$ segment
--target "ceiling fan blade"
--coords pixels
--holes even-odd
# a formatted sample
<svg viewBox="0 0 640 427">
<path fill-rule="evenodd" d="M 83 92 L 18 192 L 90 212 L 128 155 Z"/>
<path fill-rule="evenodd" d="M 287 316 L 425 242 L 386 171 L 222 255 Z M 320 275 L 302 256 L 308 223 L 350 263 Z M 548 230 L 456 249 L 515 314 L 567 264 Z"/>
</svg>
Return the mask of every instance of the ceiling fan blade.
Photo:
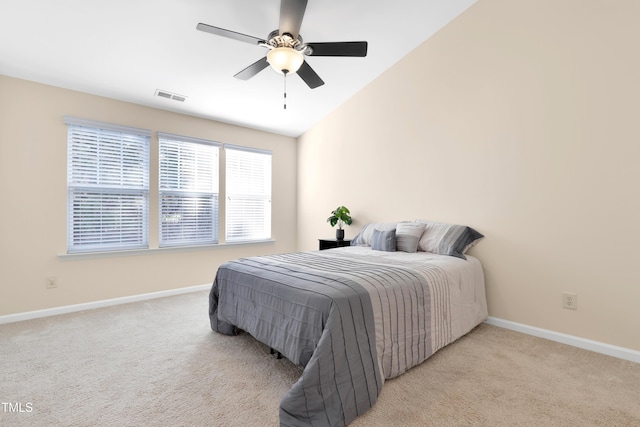
<svg viewBox="0 0 640 427">
<path fill-rule="evenodd" d="M 307 0 L 281 0 L 281 4 L 279 28 L 279 34 L 282 35 L 285 33 L 291 34 L 294 40 L 298 38 L 302 22 L 307 4 Z"/>
<path fill-rule="evenodd" d="M 311 43 L 307 43 L 307 46 L 311 48 L 311 53 L 307 54 L 310 56 L 332 56 L 355 57 L 365 57 L 367 54 L 368 43 L 365 41 L 354 41 L 352 42 L 331 42 Z"/>
<path fill-rule="evenodd" d="M 200 31 L 206 32 L 212 34 L 225 37 L 244 42 L 250 43 L 256 45 L 266 42 L 262 39 L 229 30 L 224 29 L 216 27 L 202 23 L 199 23 L 196 28 Z"/>
<path fill-rule="evenodd" d="M 239 79 L 246 80 L 250 79 L 261 71 L 269 65 L 265 56 L 247 67 L 235 75 L 233 76 Z"/>
<path fill-rule="evenodd" d="M 297 73 L 308 86 L 312 89 L 320 86 L 324 84 L 324 82 L 312 68 L 308 64 L 305 60 Z"/>
</svg>

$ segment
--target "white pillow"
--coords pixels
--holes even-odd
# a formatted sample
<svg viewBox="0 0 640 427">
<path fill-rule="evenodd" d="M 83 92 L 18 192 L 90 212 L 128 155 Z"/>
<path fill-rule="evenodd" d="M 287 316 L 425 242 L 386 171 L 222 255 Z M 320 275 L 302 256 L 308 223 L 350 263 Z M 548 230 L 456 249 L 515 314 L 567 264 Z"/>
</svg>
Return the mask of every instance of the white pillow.
<svg viewBox="0 0 640 427">
<path fill-rule="evenodd" d="M 419 241 L 425 229 L 425 224 L 419 223 L 403 223 L 397 223 L 396 234 L 396 250 L 413 253 L 417 251 Z"/>
</svg>

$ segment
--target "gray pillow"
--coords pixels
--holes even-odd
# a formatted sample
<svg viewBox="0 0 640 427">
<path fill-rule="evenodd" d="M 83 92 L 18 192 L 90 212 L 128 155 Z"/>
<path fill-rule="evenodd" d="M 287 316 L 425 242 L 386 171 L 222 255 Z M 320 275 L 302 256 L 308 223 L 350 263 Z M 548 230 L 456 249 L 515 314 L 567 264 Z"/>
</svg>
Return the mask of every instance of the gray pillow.
<svg viewBox="0 0 640 427">
<path fill-rule="evenodd" d="M 426 228 L 419 242 L 419 250 L 444 255 L 449 255 L 467 260 L 463 254 L 485 236 L 468 226 L 433 222 L 421 220 L 415 222 L 426 224 Z"/>
<path fill-rule="evenodd" d="M 381 251 L 396 252 L 396 233 L 395 229 L 382 231 L 377 229 L 373 229 L 371 249 Z"/>
<path fill-rule="evenodd" d="M 351 240 L 351 246 L 372 246 L 371 241 L 374 229 L 378 229 L 382 231 L 395 230 L 397 222 L 391 222 L 389 223 L 369 223 L 365 224 L 361 231 Z"/>
</svg>

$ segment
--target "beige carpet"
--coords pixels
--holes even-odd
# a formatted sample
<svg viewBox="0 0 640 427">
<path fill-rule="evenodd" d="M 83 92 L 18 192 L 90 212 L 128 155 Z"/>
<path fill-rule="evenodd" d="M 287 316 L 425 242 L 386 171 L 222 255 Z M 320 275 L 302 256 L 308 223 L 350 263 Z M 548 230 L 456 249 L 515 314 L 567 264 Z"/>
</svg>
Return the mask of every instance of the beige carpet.
<svg viewBox="0 0 640 427">
<path fill-rule="evenodd" d="M 267 349 L 247 335 L 228 337 L 211 332 L 208 322 L 206 291 L 190 294 L 0 326 L 0 426 L 278 426 L 278 401 L 302 372 L 285 359 L 276 360 Z M 355 427 L 380 426 L 640 426 L 640 365 L 483 324 L 467 335 L 399 378 L 386 381 L 376 406 L 350 425 Z"/>
</svg>

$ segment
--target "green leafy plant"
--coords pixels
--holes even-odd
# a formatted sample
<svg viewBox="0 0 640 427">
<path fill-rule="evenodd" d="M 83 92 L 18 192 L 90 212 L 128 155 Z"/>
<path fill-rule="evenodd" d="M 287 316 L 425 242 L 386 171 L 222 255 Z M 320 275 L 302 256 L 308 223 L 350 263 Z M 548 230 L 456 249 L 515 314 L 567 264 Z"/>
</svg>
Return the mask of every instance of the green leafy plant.
<svg viewBox="0 0 640 427">
<path fill-rule="evenodd" d="M 344 206 L 340 206 L 331 212 L 331 216 L 327 220 L 333 228 L 338 223 L 338 229 L 342 229 L 343 223 L 351 226 L 352 220 L 349 209 Z"/>
</svg>

